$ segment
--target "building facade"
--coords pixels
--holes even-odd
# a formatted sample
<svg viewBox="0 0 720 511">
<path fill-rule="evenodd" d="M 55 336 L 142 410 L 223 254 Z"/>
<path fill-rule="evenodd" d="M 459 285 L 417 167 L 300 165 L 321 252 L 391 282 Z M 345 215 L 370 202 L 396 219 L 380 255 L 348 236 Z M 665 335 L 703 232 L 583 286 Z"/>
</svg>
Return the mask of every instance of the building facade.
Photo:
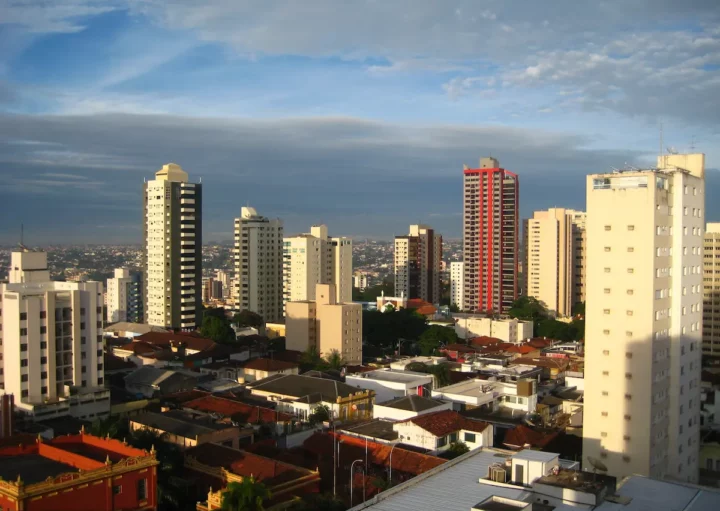
<svg viewBox="0 0 720 511">
<path fill-rule="evenodd" d="M 259 215 L 253 207 L 242 207 L 240 218 L 235 218 L 235 270 L 237 286 L 235 290 L 235 306 L 241 310 L 249 310 L 258 314 L 267 322 L 277 322 L 283 318 L 283 225 L 281 219 L 272 219 Z"/>
<path fill-rule="evenodd" d="M 465 310 L 464 291 L 464 262 L 451 262 L 450 267 L 450 286 L 451 302 L 449 303 L 456 305 L 460 311 Z"/>
<path fill-rule="evenodd" d="M 51 418 L 70 414 L 77 417 L 90 418 L 106 416 L 110 410 L 109 391 L 104 388 L 102 321 L 102 303 L 103 287 L 101 282 L 65 282 L 51 281 L 47 265 L 47 252 L 22 251 L 12 253 L 9 283 L 0 284 L 1 339 L 0 385 L 7 394 L 13 394 L 15 407 L 20 411 L 38 418 Z"/>
<path fill-rule="evenodd" d="M 442 237 L 427 225 L 411 225 L 408 236 L 395 236 L 394 266 L 395 270 L 395 294 L 410 299 L 417 298 L 431 303 L 439 304 L 441 295 L 440 279 L 442 256 Z"/>
<path fill-rule="evenodd" d="M 703 264 L 704 268 L 703 287 L 703 343 L 702 350 L 704 355 L 720 355 L 720 223 L 708 223 L 704 237 L 704 255 Z"/>
<path fill-rule="evenodd" d="M 142 273 L 124 268 L 118 268 L 114 270 L 114 277 L 107 280 L 107 312 L 106 317 L 108 323 L 124 322 L 139 323 L 144 322 L 143 303 Z"/>
<path fill-rule="evenodd" d="M 283 280 L 284 302 L 292 301 L 315 300 L 316 284 L 334 284 L 336 292 L 336 302 L 341 303 L 352 301 L 352 240 L 348 238 L 332 238 L 328 236 L 327 226 L 323 225 L 311 226 L 311 232 L 284 238 L 283 245 Z"/>
<path fill-rule="evenodd" d="M 145 183 L 144 188 L 144 280 L 144 301 L 145 323 L 174 329 L 193 330 L 201 323 L 202 297 L 202 184 L 188 182 L 188 174 L 178 165 L 170 162 L 155 174 L 155 179 Z"/>
<path fill-rule="evenodd" d="M 465 166 L 463 173 L 464 182 L 463 205 L 463 235 L 464 291 L 465 309 L 472 311 L 483 311 L 506 312 L 517 297 L 518 283 L 518 218 L 519 180 L 517 175 L 500 167 L 498 160 L 494 158 L 481 158 L 479 168 L 472 169 Z"/>
<path fill-rule="evenodd" d="M 336 292 L 333 284 L 317 284 L 316 299 L 312 301 L 287 302 L 286 307 L 286 347 L 290 350 L 304 351 L 314 346 L 320 353 L 324 357 L 336 350 L 348 364 L 362 364 L 362 305 L 354 303 L 338 303 L 335 298 Z"/>
<path fill-rule="evenodd" d="M 587 288 L 585 366 L 585 399 L 583 456 L 599 459 L 608 467 L 610 475 L 620 478 L 634 473 L 659 478 L 667 477 L 691 482 L 697 480 L 699 445 L 703 262 L 702 254 L 705 198 L 704 154 L 681 155 L 674 154 L 659 157 L 658 169 L 626 171 L 591 175 L 587 177 Z"/>
<path fill-rule="evenodd" d="M 566 317 L 571 316 L 573 306 L 583 294 L 584 274 L 584 249 L 584 235 L 585 213 L 559 208 L 551 208 L 546 211 L 536 211 L 531 219 L 526 222 L 525 243 L 526 262 L 524 266 L 527 285 L 524 293 L 543 302 L 552 316 Z"/>
</svg>

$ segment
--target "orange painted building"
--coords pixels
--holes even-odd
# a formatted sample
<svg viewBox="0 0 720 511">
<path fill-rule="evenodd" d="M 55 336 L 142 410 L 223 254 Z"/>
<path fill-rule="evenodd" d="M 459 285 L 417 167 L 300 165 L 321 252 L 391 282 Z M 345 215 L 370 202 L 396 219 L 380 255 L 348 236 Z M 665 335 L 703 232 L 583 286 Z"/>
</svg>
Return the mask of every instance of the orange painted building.
<svg viewBox="0 0 720 511">
<path fill-rule="evenodd" d="M 136 511 L 157 509 L 156 453 L 137 449 L 117 440 L 96 438 L 81 431 L 80 434 L 58 437 L 48 442 L 37 440 L 33 444 L 0 447 L 0 508 L 4 511 Z"/>
</svg>

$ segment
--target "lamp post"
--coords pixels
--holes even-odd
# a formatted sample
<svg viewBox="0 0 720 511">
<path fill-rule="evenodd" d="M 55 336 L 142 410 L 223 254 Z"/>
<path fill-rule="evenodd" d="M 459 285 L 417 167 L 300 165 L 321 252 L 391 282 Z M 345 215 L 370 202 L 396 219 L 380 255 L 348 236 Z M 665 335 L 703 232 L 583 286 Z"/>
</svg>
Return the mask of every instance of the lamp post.
<svg viewBox="0 0 720 511">
<path fill-rule="evenodd" d="M 353 461 L 351 465 L 350 478 L 350 506 L 352 509 L 353 505 L 353 482 L 354 468 L 354 464 L 358 462 L 362 463 L 363 461 L 362 459 L 358 459 L 354 461 Z"/>
<path fill-rule="evenodd" d="M 395 443 L 392 447 L 390 452 L 389 459 L 389 478 L 388 483 L 390 487 L 392 484 L 392 456 L 394 448 L 399 444 Z"/>
<path fill-rule="evenodd" d="M 407 341 L 407 339 L 399 338 L 398 339 L 398 348 L 397 355 L 400 356 L 400 352 L 402 344 Z"/>
</svg>

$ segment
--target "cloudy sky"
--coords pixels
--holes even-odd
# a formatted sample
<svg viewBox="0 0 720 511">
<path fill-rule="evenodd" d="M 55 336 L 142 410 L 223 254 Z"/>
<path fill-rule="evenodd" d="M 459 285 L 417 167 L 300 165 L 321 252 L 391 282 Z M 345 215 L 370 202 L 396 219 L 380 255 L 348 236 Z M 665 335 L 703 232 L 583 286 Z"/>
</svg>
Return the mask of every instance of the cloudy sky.
<svg viewBox="0 0 720 511">
<path fill-rule="evenodd" d="M 461 168 L 490 153 L 520 175 L 522 215 L 551 206 L 585 207 L 585 174 L 627 165 L 651 165 L 659 150 L 659 125 L 664 125 L 665 144 L 687 152 L 692 146 L 708 155 L 708 221 L 720 219 L 720 155 L 720 12 L 716 0 L 546 0 L 201 0 L 55 0 L 51 1 L 3 0 L 0 9 L 0 243 L 17 242 L 21 222 L 30 244 L 61 242 L 140 242 L 142 183 L 166 162 L 177 162 L 204 185 L 205 241 L 230 239 L 234 216 L 248 203 L 267 216 L 284 218 L 287 232 L 305 231 L 311 223 L 326 222 L 333 234 L 385 238 L 406 232 L 408 223 L 429 223 L 449 238 L 461 235 Z"/>
</svg>

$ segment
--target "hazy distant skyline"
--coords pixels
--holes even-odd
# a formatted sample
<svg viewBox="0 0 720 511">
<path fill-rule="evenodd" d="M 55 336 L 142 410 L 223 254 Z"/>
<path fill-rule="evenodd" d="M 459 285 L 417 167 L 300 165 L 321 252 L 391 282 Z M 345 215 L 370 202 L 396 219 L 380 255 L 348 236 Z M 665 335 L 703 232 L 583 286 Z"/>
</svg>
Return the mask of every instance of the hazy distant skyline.
<svg viewBox="0 0 720 511">
<path fill-rule="evenodd" d="M 659 122 L 663 121 L 665 145 L 687 152 L 692 144 L 707 155 L 707 221 L 720 220 L 720 143 L 720 11 L 715 0 L 533 1 L 371 1 L 306 0 L 302 2 L 261 1 L 57 0 L 53 2 L 4 3 L 0 11 L 0 244 L 15 243 L 24 222 L 29 244 L 142 242 L 142 183 L 165 163 L 175 162 L 204 184 L 204 240 L 231 239 L 234 218 L 247 203 L 264 215 L 283 218 L 286 232 L 305 232 L 312 223 L 326 223 L 333 235 L 387 239 L 406 232 L 410 223 L 428 223 L 449 239 L 461 237 L 461 169 L 490 154 L 520 176 L 521 217 L 551 206 L 584 209 L 586 174 L 626 165 L 652 165 L 659 150 Z"/>
</svg>

